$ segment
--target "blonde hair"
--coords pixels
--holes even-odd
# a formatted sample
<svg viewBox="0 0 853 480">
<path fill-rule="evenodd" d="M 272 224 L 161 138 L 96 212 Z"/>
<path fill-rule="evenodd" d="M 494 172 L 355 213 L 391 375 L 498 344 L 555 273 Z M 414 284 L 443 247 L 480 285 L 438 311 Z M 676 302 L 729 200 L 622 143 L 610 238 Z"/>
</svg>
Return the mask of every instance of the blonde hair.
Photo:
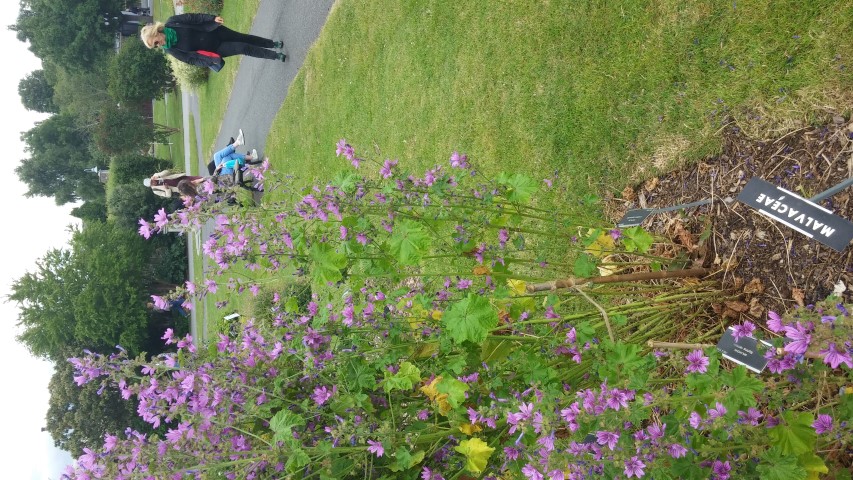
<svg viewBox="0 0 853 480">
<path fill-rule="evenodd" d="M 157 22 L 152 24 L 148 24 L 141 29 L 140 33 L 140 37 L 144 45 L 148 48 L 154 48 L 152 44 L 156 36 L 163 32 L 165 26 L 162 22 Z"/>
</svg>

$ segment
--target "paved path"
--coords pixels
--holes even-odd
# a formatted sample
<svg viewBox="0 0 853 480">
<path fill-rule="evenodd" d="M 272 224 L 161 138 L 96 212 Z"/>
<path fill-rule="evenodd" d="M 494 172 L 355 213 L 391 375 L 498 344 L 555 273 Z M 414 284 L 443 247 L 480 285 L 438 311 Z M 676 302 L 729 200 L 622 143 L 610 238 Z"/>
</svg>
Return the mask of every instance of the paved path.
<svg viewBox="0 0 853 480">
<path fill-rule="evenodd" d="M 284 51 L 288 57 L 285 63 L 242 56 L 229 103 L 215 142 L 215 147 L 224 146 L 230 137 L 236 135 L 239 128 L 243 128 L 247 150 L 254 148 L 263 156 L 266 138 L 271 125 L 287 94 L 288 88 L 304 61 L 308 51 L 317 38 L 333 5 L 334 0 L 262 0 L 250 33 L 284 42 Z M 216 119 L 200 119 L 197 97 L 186 93 L 182 98 L 184 105 L 184 123 L 185 161 L 188 169 L 192 162 L 198 162 L 199 172 L 206 172 L 206 149 L 201 146 L 200 125 L 202 121 L 216 121 Z M 191 333 L 197 341 L 206 342 L 208 318 L 218 314 L 201 309 L 192 311 Z M 198 159 L 190 159 L 189 136 L 188 128 L 190 111 L 195 119 Z M 192 254 L 200 241 L 209 237 L 212 230 L 207 224 L 196 239 L 190 237 L 188 243 L 191 273 L 193 271 Z M 226 59 L 226 66 L 222 74 L 237 66 L 233 59 Z M 225 26 L 230 20 L 225 18 Z"/>
</svg>

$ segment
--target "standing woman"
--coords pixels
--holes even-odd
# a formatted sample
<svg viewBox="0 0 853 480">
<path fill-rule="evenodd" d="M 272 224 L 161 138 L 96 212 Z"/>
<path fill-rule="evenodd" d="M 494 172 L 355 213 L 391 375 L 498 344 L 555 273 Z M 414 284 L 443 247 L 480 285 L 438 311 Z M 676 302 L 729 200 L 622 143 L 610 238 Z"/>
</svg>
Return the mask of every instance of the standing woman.
<svg viewBox="0 0 853 480">
<path fill-rule="evenodd" d="M 222 17 L 207 14 L 189 13 L 170 17 L 165 24 L 158 22 L 144 26 L 140 33 L 143 43 L 149 48 L 162 47 L 166 53 L 185 63 L 210 69 L 217 72 L 224 67 L 224 57 L 235 55 L 245 55 L 265 59 L 285 61 L 287 55 L 270 49 L 281 49 L 284 44 L 280 41 L 275 41 L 258 36 L 245 34 L 233 31 L 224 26 Z"/>
</svg>

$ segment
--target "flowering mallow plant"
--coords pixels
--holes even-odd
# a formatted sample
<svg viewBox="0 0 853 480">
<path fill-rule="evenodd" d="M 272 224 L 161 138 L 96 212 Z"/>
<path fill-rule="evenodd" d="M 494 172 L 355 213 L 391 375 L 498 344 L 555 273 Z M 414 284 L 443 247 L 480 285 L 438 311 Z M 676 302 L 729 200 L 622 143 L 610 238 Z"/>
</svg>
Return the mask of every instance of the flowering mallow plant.
<svg viewBox="0 0 853 480">
<path fill-rule="evenodd" d="M 362 159 L 347 141 L 340 142 L 337 153 L 372 176 L 341 175 L 333 184 L 300 190 L 265 169 L 261 174 L 272 201 L 256 209 L 233 210 L 207 195 L 194 200 L 187 209 L 146 224 L 145 235 L 212 221 L 215 233 L 202 247 L 220 274 L 174 292 L 192 301 L 209 294 L 269 295 L 269 308 L 243 322 L 234 335 L 222 333 L 208 346 L 166 331 L 162 337 L 177 353 L 129 359 L 123 351 L 73 358 L 77 382 L 115 384 L 125 398 L 138 400 L 140 417 L 165 433 L 110 432 L 101 448 L 88 450 L 65 472 L 65 478 L 156 479 L 402 478 L 409 479 L 759 478 L 783 470 L 803 479 L 850 465 L 844 452 L 850 448 L 853 396 L 844 389 L 851 384 L 849 319 L 845 306 L 835 301 L 772 318 L 767 327 L 778 334 L 769 353 L 786 366 L 757 375 L 721 359 L 715 349 L 696 347 L 684 353 L 649 350 L 647 340 L 666 340 L 702 325 L 719 325 L 710 306 L 731 296 L 712 281 L 622 284 L 529 294 L 525 284 L 572 274 L 582 278 L 617 272 L 668 268 L 666 252 L 677 248 L 638 229 L 620 231 L 573 224 L 559 209 L 534 196 L 540 183 L 517 174 L 483 178 L 459 152 L 420 176 L 405 171 L 403 161 Z M 312 294 L 302 302 L 288 292 L 236 275 L 221 281 L 236 266 L 281 280 L 295 275 L 312 281 Z M 690 335 L 698 342 L 720 334 L 717 329 Z M 758 334 L 755 324 L 738 328 L 740 338 Z"/>
</svg>

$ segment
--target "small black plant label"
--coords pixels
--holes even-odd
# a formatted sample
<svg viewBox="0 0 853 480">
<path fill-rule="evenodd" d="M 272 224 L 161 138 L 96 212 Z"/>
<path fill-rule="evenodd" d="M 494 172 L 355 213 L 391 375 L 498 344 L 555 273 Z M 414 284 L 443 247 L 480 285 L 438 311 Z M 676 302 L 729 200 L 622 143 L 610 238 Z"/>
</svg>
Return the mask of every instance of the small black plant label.
<svg viewBox="0 0 853 480">
<path fill-rule="evenodd" d="M 652 209 L 635 209 L 627 212 L 617 224 L 617 228 L 625 228 L 639 226 L 648 216 L 655 211 Z"/>
<path fill-rule="evenodd" d="M 853 238 L 853 222 L 835 215 L 829 210 L 789 191 L 758 178 L 752 178 L 738 196 L 738 200 L 756 209 L 759 213 L 783 224 L 840 252 L 845 249 Z"/>
<path fill-rule="evenodd" d="M 760 342 L 752 337 L 743 337 L 736 339 L 733 335 L 734 329 L 730 326 L 723 335 L 717 345 L 717 349 L 721 352 L 723 357 L 743 366 L 759 374 L 766 366 L 767 360 L 764 356 L 765 351 L 773 348 L 771 344 L 763 341 Z"/>
</svg>

